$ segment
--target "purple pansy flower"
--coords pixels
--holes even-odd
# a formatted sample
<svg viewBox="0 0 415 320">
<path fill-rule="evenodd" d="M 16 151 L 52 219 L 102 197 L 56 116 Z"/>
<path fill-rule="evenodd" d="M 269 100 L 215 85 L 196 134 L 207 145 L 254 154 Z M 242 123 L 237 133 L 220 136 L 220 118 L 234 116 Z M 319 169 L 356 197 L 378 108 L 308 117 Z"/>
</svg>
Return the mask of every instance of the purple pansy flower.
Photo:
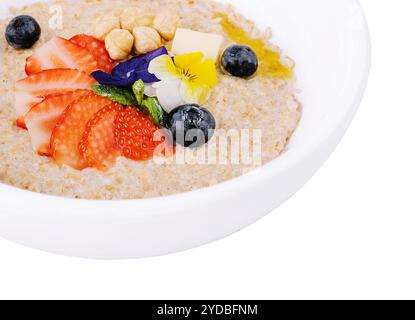
<svg viewBox="0 0 415 320">
<path fill-rule="evenodd" d="M 151 61 L 159 56 L 168 54 L 167 50 L 164 46 L 160 48 L 141 56 L 133 58 L 116 66 L 110 74 L 100 71 L 93 72 L 92 75 L 96 81 L 103 85 L 115 86 L 122 87 L 130 86 L 136 82 L 136 81 L 141 80 L 145 83 L 151 83 L 159 81 L 159 80 L 155 75 L 148 72 L 148 68 Z"/>
</svg>

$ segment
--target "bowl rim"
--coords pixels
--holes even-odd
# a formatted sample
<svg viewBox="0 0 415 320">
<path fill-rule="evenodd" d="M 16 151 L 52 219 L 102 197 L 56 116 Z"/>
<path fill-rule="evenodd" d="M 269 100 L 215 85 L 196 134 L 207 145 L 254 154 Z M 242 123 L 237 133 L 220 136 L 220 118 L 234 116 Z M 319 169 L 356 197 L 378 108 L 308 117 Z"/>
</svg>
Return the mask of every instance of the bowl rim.
<svg viewBox="0 0 415 320">
<path fill-rule="evenodd" d="M 353 2 L 359 9 L 362 16 L 364 28 L 363 32 L 364 40 L 364 47 L 360 48 L 362 54 L 361 59 L 364 66 L 360 71 L 359 78 L 359 84 L 355 92 L 351 93 L 352 97 L 344 109 L 344 113 L 337 114 L 330 123 L 331 126 L 318 131 L 318 135 L 314 136 L 310 143 L 295 152 L 286 151 L 277 158 L 264 165 L 255 171 L 214 185 L 192 191 L 165 196 L 159 196 L 150 198 L 136 199 L 112 200 L 77 199 L 63 196 L 51 195 L 23 189 L 0 182 L 0 193 L 5 193 L 16 196 L 18 200 L 24 197 L 46 201 L 50 200 L 58 201 L 62 204 L 92 205 L 94 207 L 107 206 L 111 206 L 119 210 L 123 206 L 129 206 L 134 205 L 135 208 L 145 208 L 146 210 L 135 214 L 153 214 L 157 212 L 157 209 L 163 206 L 167 208 L 170 204 L 185 203 L 189 200 L 202 199 L 210 199 L 213 194 L 220 195 L 222 191 L 230 189 L 244 189 L 252 185 L 253 182 L 257 182 L 266 178 L 271 173 L 275 175 L 296 166 L 308 155 L 312 153 L 334 133 L 342 123 L 347 113 L 353 108 L 357 109 L 362 99 L 369 79 L 371 66 L 371 55 L 372 51 L 370 34 L 367 19 L 359 0 L 353 0 Z"/>
</svg>

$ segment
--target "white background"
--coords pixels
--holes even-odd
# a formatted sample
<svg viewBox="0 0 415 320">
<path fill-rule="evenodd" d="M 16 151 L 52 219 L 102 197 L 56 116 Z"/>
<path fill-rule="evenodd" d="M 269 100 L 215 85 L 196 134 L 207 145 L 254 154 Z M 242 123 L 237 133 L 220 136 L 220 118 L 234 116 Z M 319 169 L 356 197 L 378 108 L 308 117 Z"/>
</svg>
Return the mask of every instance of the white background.
<svg viewBox="0 0 415 320">
<path fill-rule="evenodd" d="M 309 184 L 283 206 L 258 223 L 229 238 L 195 250 L 165 257 L 132 261 L 92 261 L 55 256 L 22 247 L 0 239 L 0 298 L 40 298 L 57 299 L 61 298 L 170 299 L 189 299 L 210 298 L 221 299 L 370 298 L 415 298 L 415 99 L 415 2 L 411 0 L 362 0 L 371 29 L 373 45 L 373 65 L 370 83 L 360 111 L 342 143 L 328 162 Z"/>
</svg>

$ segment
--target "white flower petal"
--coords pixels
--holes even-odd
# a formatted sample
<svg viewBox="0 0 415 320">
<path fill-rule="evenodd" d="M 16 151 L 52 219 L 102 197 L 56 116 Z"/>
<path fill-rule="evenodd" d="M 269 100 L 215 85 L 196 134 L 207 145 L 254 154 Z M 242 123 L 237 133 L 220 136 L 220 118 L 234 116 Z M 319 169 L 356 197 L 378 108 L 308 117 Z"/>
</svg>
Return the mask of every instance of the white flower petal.
<svg viewBox="0 0 415 320">
<path fill-rule="evenodd" d="M 162 81 L 157 83 L 153 85 L 156 89 L 158 99 L 161 105 L 165 111 L 169 113 L 175 108 L 179 106 L 184 104 L 180 91 L 181 80 L 178 79 L 170 81 Z"/>
<path fill-rule="evenodd" d="M 168 55 L 162 55 L 152 60 L 149 65 L 148 72 L 155 75 L 159 80 L 163 81 L 167 81 L 174 80 L 180 78 L 180 74 L 178 72 L 176 67 L 173 62 L 172 58 Z"/>
<path fill-rule="evenodd" d="M 155 87 L 153 87 L 153 85 L 154 83 L 150 84 L 145 84 L 145 87 L 144 94 L 149 97 L 156 97 L 157 95 L 157 93 Z"/>
</svg>

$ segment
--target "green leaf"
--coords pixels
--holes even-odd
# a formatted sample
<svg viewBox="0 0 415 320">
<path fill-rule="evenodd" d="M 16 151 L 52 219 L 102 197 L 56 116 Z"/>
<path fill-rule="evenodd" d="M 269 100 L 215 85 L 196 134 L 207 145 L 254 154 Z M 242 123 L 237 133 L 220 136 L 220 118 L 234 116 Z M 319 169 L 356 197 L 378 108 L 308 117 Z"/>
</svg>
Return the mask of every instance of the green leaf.
<svg viewBox="0 0 415 320">
<path fill-rule="evenodd" d="M 140 105 L 142 104 L 144 99 L 145 85 L 143 81 L 141 80 L 139 80 L 135 82 L 132 87 L 133 91 L 134 94 L 138 103 L 138 105 Z"/>
<path fill-rule="evenodd" d="M 145 99 L 144 99 L 141 105 L 140 110 L 145 114 L 150 117 L 150 118 L 153 122 L 155 124 L 160 127 L 165 127 L 167 123 L 167 119 L 168 115 L 162 107 L 156 97 L 149 97 Z"/>
<path fill-rule="evenodd" d="M 139 106 L 139 104 L 136 99 L 133 93 L 128 89 L 103 85 L 92 85 L 91 90 L 96 94 L 105 97 L 112 101 L 116 102 L 123 105 L 130 106 Z"/>
</svg>

